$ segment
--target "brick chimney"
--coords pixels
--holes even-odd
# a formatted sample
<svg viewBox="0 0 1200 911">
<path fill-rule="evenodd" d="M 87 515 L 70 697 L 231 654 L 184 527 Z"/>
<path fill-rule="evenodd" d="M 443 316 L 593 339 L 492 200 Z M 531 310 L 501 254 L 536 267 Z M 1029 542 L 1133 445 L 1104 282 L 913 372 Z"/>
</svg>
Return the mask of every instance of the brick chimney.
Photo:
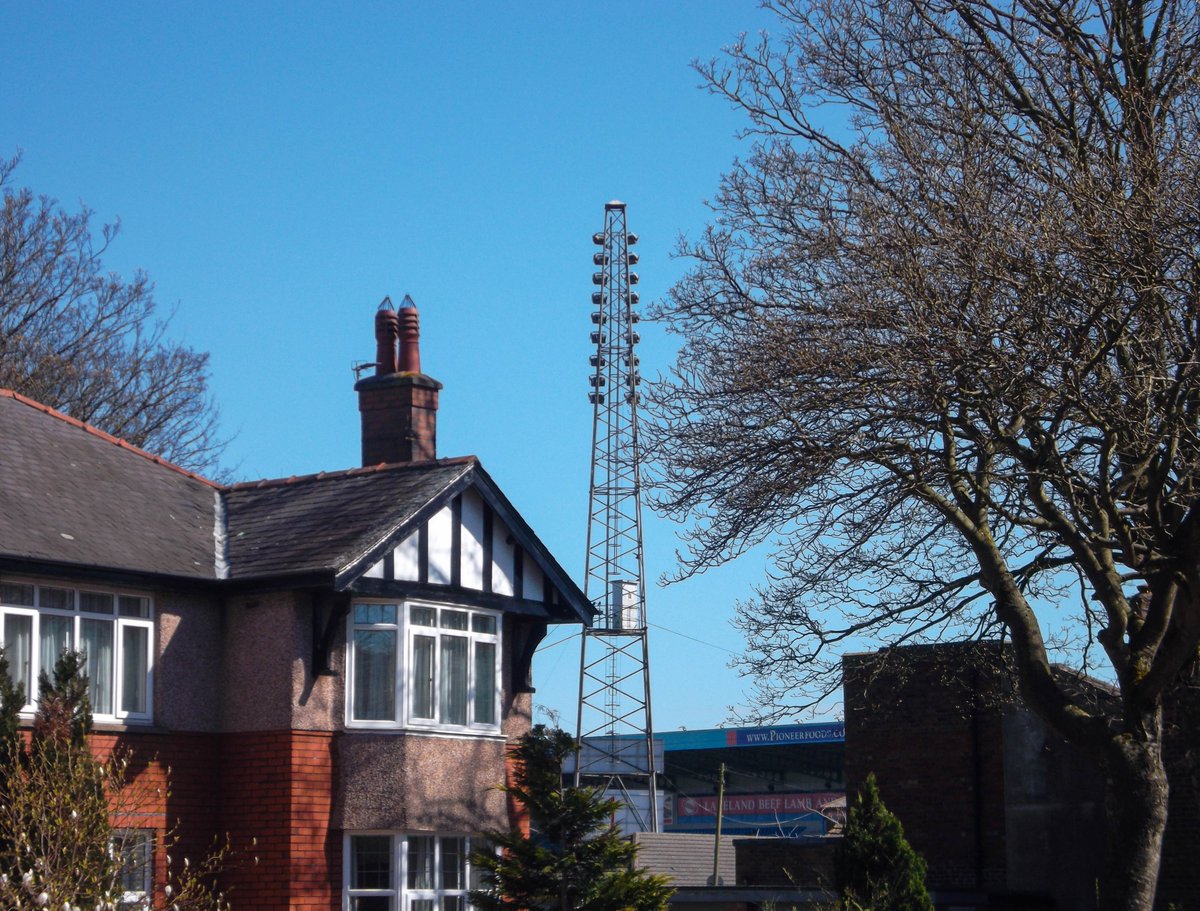
<svg viewBox="0 0 1200 911">
<path fill-rule="evenodd" d="M 390 298 L 385 298 L 375 316 L 375 334 L 377 346 L 375 375 L 360 380 L 354 385 L 359 398 L 362 427 L 362 462 L 364 466 L 389 463 L 431 460 L 436 458 L 436 414 L 441 383 L 421 373 L 419 349 L 419 320 L 416 306 L 407 294 L 399 309 L 394 310 Z"/>
</svg>

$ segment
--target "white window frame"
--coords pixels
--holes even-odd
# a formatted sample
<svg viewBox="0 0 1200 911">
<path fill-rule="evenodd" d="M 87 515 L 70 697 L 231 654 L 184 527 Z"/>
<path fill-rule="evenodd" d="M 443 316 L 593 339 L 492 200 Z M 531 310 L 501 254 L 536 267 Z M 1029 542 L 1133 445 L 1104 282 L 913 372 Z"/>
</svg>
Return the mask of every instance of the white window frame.
<svg viewBox="0 0 1200 911">
<path fill-rule="evenodd" d="M 153 866 L 155 835 L 155 830 L 146 828 L 117 828 L 112 830 L 111 849 L 121 860 L 116 886 L 122 886 L 126 871 L 125 863 L 135 850 L 139 855 L 136 860 L 140 867 L 141 881 L 141 888 L 137 890 L 122 890 L 116 906 L 123 911 L 149 908 L 153 885 Z"/>
<path fill-rule="evenodd" d="M 503 651 L 503 613 L 496 610 L 427 601 L 356 598 L 351 604 L 346 627 L 345 714 L 347 728 L 364 729 L 405 729 L 458 734 L 497 735 L 501 733 L 501 714 Z M 364 629 L 397 630 L 394 716 L 390 719 L 358 719 L 354 717 L 355 675 L 355 631 Z M 443 721 L 440 673 L 441 661 L 441 638 L 445 635 L 466 638 L 468 642 L 467 661 L 468 684 L 466 697 L 468 713 L 467 724 L 459 724 Z M 435 719 L 415 717 L 410 703 L 415 690 L 414 638 L 431 633 L 438 640 L 434 652 Z M 479 723 L 474 719 L 477 684 L 475 676 L 475 657 L 477 644 L 491 644 L 494 649 L 492 723 Z M 356 605 L 395 605 L 397 612 L 397 623 L 355 623 Z M 457 630 L 440 627 L 441 611 L 462 612 L 467 614 L 467 630 Z M 434 610 L 440 625 L 432 627 L 414 624 L 411 619 L 413 608 Z M 474 629 L 476 617 L 489 618 L 494 626 L 494 633 L 479 632 Z"/>
<path fill-rule="evenodd" d="M 355 897 L 388 899 L 389 911 L 409 911 L 416 900 L 432 900 L 435 911 L 440 911 L 443 897 L 461 897 L 463 911 L 473 911 L 468 895 L 471 888 L 474 872 L 470 859 L 473 841 L 470 836 L 450 833 L 414 832 L 409 833 L 384 830 L 347 831 L 343 837 L 342 911 L 352 911 Z M 353 839 L 360 836 L 385 837 L 389 839 L 390 854 L 391 887 L 386 889 L 353 888 L 351 881 L 353 866 Z M 416 838 L 432 838 L 435 851 L 433 865 L 437 882 L 433 889 L 408 889 L 408 867 L 409 841 Z M 443 870 L 442 857 L 444 839 L 462 840 L 463 846 L 462 887 L 453 889 L 445 888 L 441 880 Z"/>
<path fill-rule="evenodd" d="M 87 620 L 106 621 L 112 624 L 111 698 L 113 710 L 100 713 L 93 704 L 93 720 L 100 723 L 150 724 L 153 719 L 154 670 L 156 649 L 155 634 L 155 608 L 153 598 L 147 593 L 99 586 L 46 583 L 31 579 L 4 577 L 3 583 L 33 586 L 35 605 L 10 604 L 0 599 L 0 647 L 6 642 L 8 618 L 12 616 L 30 617 L 29 674 L 26 689 L 26 703 L 20 712 L 23 717 L 32 717 L 37 707 L 39 673 L 53 674 L 53 667 L 43 667 L 41 657 L 42 617 L 60 617 L 70 620 L 72 649 L 81 650 L 83 622 Z M 124 698 L 125 634 L 126 629 L 144 629 L 146 640 L 145 710 L 140 712 L 122 710 Z M 112 600 L 112 611 L 105 613 L 81 610 L 81 593 L 109 595 Z M 43 589 L 56 589 L 70 592 L 71 607 L 67 608 L 42 607 Z M 120 610 L 121 597 L 142 599 L 146 606 L 147 617 L 123 616 Z"/>
</svg>

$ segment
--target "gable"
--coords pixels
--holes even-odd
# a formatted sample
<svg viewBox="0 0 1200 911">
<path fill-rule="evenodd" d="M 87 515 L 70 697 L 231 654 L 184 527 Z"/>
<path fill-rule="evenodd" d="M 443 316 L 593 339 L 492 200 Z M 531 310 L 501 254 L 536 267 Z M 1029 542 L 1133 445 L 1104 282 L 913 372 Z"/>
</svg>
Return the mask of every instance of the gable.
<svg viewBox="0 0 1200 911">
<path fill-rule="evenodd" d="M 547 591 L 545 575 L 536 558 L 519 545 L 513 532 L 492 510 L 477 490 L 468 487 L 397 543 L 392 550 L 362 574 L 368 578 L 458 587 L 543 603 Z"/>
<path fill-rule="evenodd" d="M 415 521 L 404 525 L 360 566 L 351 569 L 342 584 L 356 591 L 399 592 L 405 589 L 427 595 L 439 592 L 447 596 L 483 596 L 496 607 L 539 612 L 555 620 L 588 621 L 592 615 L 585 598 L 478 467 L 470 483 L 448 493 Z"/>
</svg>

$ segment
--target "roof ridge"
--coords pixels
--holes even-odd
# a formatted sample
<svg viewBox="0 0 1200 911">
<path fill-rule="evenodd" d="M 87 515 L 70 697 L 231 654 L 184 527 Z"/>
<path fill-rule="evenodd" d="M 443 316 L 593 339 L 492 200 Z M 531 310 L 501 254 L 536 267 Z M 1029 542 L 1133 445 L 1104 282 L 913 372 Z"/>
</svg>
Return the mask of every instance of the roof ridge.
<svg viewBox="0 0 1200 911">
<path fill-rule="evenodd" d="M 186 469 L 89 424 L 8 388 L 0 388 L 0 397 L 9 398 L 84 431 L 120 448 L 160 466 L 202 483 L 217 490 L 223 489 L 221 485 L 192 471 Z"/>
<path fill-rule="evenodd" d="M 400 463 L 386 463 L 328 472 L 323 471 L 305 475 L 240 482 L 225 486 L 224 491 L 236 491 L 289 486 L 337 478 L 441 466 L 464 465 L 478 464 L 478 458 L 473 455 Z"/>
</svg>

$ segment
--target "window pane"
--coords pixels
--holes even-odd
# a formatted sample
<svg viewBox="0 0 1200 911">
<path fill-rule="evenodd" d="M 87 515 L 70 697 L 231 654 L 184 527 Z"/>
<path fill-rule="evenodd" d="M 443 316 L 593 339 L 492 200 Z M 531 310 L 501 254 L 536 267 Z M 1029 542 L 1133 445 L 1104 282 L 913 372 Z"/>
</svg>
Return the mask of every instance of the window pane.
<svg viewBox="0 0 1200 911">
<path fill-rule="evenodd" d="M 395 720 L 396 630 L 354 630 L 354 676 L 353 717 L 358 720 Z"/>
<path fill-rule="evenodd" d="M 64 610 L 74 610 L 74 593 L 70 589 L 43 587 L 39 591 L 39 603 L 41 607 L 46 608 Z"/>
<path fill-rule="evenodd" d="M 85 654 L 85 670 L 89 680 L 89 696 L 93 712 L 100 714 L 112 714 L 113 710 L 113 621 L 84 619 L 81 623 L 81 649 Z"/>
<path fill-rule="evenodd" d="M 119 890 L 122 894 L 122 905 L 128 907 L 141 903 L 149 889 L 151 873 L 151 834 L 150 830 L 124 829 L 114 830 L 111 843 L 114 853 L 120 857 L 120 868 L 118 876 Z"/>
<path fill-rule="evenodd" d="M 8 662 L 9 676 L 13 683 L 24 685 L 27 702 L 33 700 L 31 682 L 32 617 L 18 614 L 7 614 L 4 619 L 4 653 Z"/>
<path fill-rule="evenodd" d="M 409 905 L 410 911 L 436 911 L 436 900 L 429 898 L 412 898 Z"/>
<path fill-rule="evenodd" d="M 496 617 L 488 615 L 473 615 L 472 620 L 472 628 L 475 633 L 495 634 L 496 630 Z"/>
<path fill-rule="evenodd" d="M 113 613 L 114 600 L 113 595 L 108 593 L 80 592 L 80 611 L 94 613 L 109 614 Z"/>
<path fill-rule="evenodd" d="M 43 614 L 39 616 L 40 636 L 40 665 L 41 671 L 51 676 L 58 659 L 64 651 L 70 650 L 73 646 L 73 631 L 74 619 Z"/>
<path fill-rule="evenodd" d="M 0 583 L 0 602 L 11 605 L 34 606 L 34 588 L 32 584 L 14 583 Z"/>
<path fill-rule="evenodd" d="M 149 629 L 145 627 L 127 625 L 122 627 L 122 711 L 130 713 L 145 713 L 147 709 L 147 687 L 149 640 Z"/>
<path fill-rule="evenodd" d="M 409 889 L 436 889 L 434 858 L 435 839 L 431 836 L 409 836 L 408 840 L 407 869 L 407 885 Z"/>
<path fill-rule="evenodd" d="M 144 597 L 121 595 L 119 598 L 119 614 L 126 617 L 149 618 L 150 614 L 149 607 L 149 599 Z"/>
<path fill-rule="evenodd" d="M 468 680 L 467 651 L 468 641 L 465 637 L 451 636 L 442 636 L 441 655 L 441 719 L 444 723 L 465 725 L 467 721 L 467 702 Z"/>
<path fill-rule="evenodd" d="M 393 880 L 392 873 L 392 841 L 389 835 L 363 835 L 351 837 L 351 871 L 350 888 L 355 889 L 391 889 Z"/>
<path fill-rule="evenodd" d="M 397 609 L 395 605 L 363 604 L 355 604 L 354 608 L 355 614 L 354 620 L 356 624 L 396 624 Z"/>
<path fill-rule="evenodd" d="M 412 683 L 413 691 L 411 709 L 414 717 L 425 719 L 435 718 L 434 705 L 434 660 L 435 638 L 428 636 L 414 636 L 413 641 L 413 664 Z"/>
<path fill-rule="evenodd" d="M 411 620 L 414 625 L 425 626 L 436 626 L 436 611 L 431 608 L 413 607 L 410 614 Z"/>
<path fill-rule="evenodd" d="M 460 895 L 443 895 L 441 899 L 441 911 L 464 911 L 464 896 Z"/>
<path fill-rule="evenodd" d="M 441 888 L 448 890 L 465 888 L 466 874 L 466 858 L 465 839 L 460 837 L 442 837 L 441 842 L 441 867 L 442 877 Z"/>
<path fill-rule="evenodd" d="M 466 630 L 468 627 L 468 614 L 463 611 L 442 610 L 441 615 L 441 626 L 444 628 L 458 630 Z"/>
<path fill-rule="evenodd" d="M 382 896 L 351 896 L 351 907 L 352 911 L 391 911 L 392 907 L 392 897 L 384 895 Z"/>
<path fill-rule="evenodd" d="M 474 722 L 478 724 L 492 724 L 496 723 L 495 712 L 495 673 L 496 667 L 495 654 L 496 644 L 488 642 L 476 642 L 474 646 L 475 650 L 474 673 L 475 694 L 474 705 Z"/>
</svg>

